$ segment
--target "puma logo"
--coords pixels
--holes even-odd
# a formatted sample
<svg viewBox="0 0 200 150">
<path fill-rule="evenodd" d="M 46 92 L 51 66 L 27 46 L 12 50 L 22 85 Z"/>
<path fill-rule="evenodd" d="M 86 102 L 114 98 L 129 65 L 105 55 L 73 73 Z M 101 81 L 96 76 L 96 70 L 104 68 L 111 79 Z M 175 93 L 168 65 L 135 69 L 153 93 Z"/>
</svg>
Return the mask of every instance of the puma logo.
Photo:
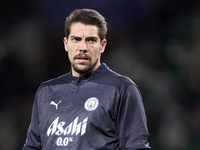
<svg viewBox="0 0 200 150">
<path fill-rule="evenodd" d="M 50 105 L 54 105 L 56 107 L 56 111 L 58 108 L 58 104 L 62 102 L 63 101 L 59 101 L 57 104 L 53 101 L 51 101 Z"/>
</svg>

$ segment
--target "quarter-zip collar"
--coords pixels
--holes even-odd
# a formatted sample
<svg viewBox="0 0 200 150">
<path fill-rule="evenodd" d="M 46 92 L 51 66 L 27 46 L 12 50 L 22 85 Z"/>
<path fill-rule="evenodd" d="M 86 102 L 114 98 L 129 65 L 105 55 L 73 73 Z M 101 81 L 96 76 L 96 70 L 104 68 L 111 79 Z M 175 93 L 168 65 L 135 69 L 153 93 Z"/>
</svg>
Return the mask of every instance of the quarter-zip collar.
<svg viewBox="0 0 200 150">
<path fill-rule="evenodd" d="M 94 71 L 90 73 L 80 77 L 76 77 L 72 75 L 72 71 L 70 71 L 69 75 L 72 82 L 72 83 L 77 84 L 82 81 L 88 81 L 93 79 L 99 76 L 109 69 L 107 65 L 104 63 L 102 63 L 101 66 Z"/>
</svg>

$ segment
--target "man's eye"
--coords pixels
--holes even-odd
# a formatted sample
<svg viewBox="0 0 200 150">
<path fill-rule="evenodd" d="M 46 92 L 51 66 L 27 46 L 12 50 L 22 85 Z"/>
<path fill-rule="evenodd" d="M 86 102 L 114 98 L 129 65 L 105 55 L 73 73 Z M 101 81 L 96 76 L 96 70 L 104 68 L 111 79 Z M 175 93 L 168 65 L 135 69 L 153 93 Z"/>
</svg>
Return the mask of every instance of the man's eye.
<svg viewBox="0 0 200 150">
<path fill-rule="evenodd" d="M 81 39 L 82 38 L 75 37 L 70 39 L 75 42 L 77 41 L 80 41 Z"/>
<path fill-rule="evenodd" d="M 88 40 L 91 42 L 95 42 L 96 41 L 92 39 Z"/>
<path fill-rule="evenodd" d="M 92 42 L 92 43 L 97 41 L 98 40 L 92 38 L 87 40 L 90 42 Z"/>
<path fill-rule="evenodd" d="M 78 41 L 78 39 L 77 38 L 73 38 L 72 41 Z"/>
</svg>

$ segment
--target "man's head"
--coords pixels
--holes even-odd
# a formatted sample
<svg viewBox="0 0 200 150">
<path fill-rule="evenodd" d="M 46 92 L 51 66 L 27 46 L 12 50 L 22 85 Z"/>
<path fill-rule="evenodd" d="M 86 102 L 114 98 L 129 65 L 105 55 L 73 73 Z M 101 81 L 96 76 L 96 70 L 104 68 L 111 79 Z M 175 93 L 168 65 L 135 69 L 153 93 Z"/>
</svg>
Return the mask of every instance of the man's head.
<svg viewBox="0 0 200 150">
<path fill-rule="evenodd" d="M 105 49 L 107 42 L 105 38 L 107 30 L 105 19 L 99 13 L 94 10 L 86 9 L 80 9 L 82 10 L 77 10 L 73 11 L 67 19 L 65 25 L 65 31 L 64 44 L 65 49 L 68 53 L 68 56 L 71 63 L 72 69 L 72 75 L 75 76 L 79 77 L 87 74 L 94 71 L 95 70 L 100 66 L 100 59 L 101 53 L 103 53 Z"/>
<path fill-rule="evenodd" d="M 65 36 L 68 40 L 68 37 L 70 33 L 71 24 L 78 22 L 79 22 L 86 25 L 94 25 L 98 27 L 98 34 L 101 40 L 105 39 L 107 31 L 107 24 L 104 17 L 99 13 L 96 11 L 92 9 L 77 9 L 73 11 L 67 18 L 65 22 L 65 29 L 64 27 Z"/>
</svg>

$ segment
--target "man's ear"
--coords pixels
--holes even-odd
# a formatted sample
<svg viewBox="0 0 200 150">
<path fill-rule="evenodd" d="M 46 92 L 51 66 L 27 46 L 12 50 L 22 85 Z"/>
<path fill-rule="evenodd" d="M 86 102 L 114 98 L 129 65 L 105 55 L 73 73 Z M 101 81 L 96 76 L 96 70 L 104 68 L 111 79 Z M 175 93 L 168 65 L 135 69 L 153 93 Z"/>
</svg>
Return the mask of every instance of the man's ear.
<svg viewBox="0 0 200 150">
<path fill-rule="evenodd" d="M 100 52 L 103 53 L 105 50 L 105 48 L 107 44 L 107 40 L 105 39 L 104 38 L 101 42 L 101 48 Z"/>
<path fill-rule="evenodd" d="M 68 51 L 67 46 L 67 42 L 68 42 L 66 37 L 64 37 L 63 41 L 65 50 Z"/>
</svg>

